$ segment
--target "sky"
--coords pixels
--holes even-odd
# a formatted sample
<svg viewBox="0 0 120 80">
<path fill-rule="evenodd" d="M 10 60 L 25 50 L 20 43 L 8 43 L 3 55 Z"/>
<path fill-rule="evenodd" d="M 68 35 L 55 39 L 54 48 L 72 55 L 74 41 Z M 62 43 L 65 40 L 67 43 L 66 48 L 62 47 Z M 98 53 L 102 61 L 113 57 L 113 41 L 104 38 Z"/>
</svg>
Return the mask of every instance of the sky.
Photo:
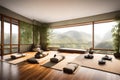
<svg viewBox="0 0 120 80">
<path fill-rule="evenodd" d="M 95 24 L 95 29 L 94 27 L 95 35 L 99 35 L 99 37 L 103 37 L 104 35 L 105 33 L 106 35 L 106 32 L 110 31 L 114 26 L 116 23 L 114 22 L 109 22 L 107 23 L 103 23 Z M 58 33 L 62 33 L 73 30 L 76 31 L 80 32 L 84 32 L 92 35 L 92 25 L 87 25 L 83 26 L 77 26 L 73 27 L 65 28 L 54 29 L 53 32 Z"/>
<path fill-rule="evenodd" d="M 4 32 L 6 33 L 10 33 L 10 24 L 6 22 L 4 24 L 5 28 L 4 26 Z M 18 26 L 13 24 L 12 25 L 12 33 L 18 34 Z"/>
</svg>

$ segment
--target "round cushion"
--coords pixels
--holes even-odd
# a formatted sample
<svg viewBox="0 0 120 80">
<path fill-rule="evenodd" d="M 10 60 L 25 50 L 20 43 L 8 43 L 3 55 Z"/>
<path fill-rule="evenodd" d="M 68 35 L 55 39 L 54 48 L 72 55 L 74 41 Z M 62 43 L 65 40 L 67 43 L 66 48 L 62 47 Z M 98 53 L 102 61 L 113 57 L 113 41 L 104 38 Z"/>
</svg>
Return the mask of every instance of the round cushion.
<svg viewBox="0 0 120 80">
<path fill-rule="evenodd" d="M 103 65 L 107 62 L 104 60 L 99 60 L 98 63 L 99 65 Z"/>
<path fill-rule="evenodd" d="M 31 59 L 27 59 L 27 60 L 29 63 L 38 64 L 38 61 L 34 58 L 29 58 Z"/>
</svg>

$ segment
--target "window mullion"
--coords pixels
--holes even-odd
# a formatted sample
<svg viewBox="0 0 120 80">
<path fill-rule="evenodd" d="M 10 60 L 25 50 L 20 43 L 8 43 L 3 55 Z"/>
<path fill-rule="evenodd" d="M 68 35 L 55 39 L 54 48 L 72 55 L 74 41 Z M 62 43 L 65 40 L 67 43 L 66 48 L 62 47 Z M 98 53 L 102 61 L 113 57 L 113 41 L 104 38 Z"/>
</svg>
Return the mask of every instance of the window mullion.
<svg viewBox="0 0 120 80">
<path fill-rule="evenodd" d="M 10 53 L 12 53 L 12 19 L 10 17 Z"/>
<path fill-rule="evenodd" d="M 92 47 L 94 50 L 94 22 L 92 22 Z"/>
</svg>

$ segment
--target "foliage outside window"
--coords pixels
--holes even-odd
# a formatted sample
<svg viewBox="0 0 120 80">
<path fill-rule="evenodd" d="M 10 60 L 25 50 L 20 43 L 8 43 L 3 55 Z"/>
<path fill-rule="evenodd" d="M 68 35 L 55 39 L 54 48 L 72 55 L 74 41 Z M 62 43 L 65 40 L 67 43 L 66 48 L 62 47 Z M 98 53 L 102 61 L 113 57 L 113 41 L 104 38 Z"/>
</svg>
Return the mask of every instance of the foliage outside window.
<svg viewBox="0 0 120 80">
<path fill-rule="evenodd" d="M 33 25 L 25 22 L 20 21 L 20 43 L 23 44 L 33 44 Z"/>
<path fill-rule="evenodd" d="M 34 34 L 33 38 L 34 36 L 33 40 L 34 38 L 34 45 L 39 45 L 40 43 L 40 26 L 34 25 L 33 30 Z"/>
</svg>

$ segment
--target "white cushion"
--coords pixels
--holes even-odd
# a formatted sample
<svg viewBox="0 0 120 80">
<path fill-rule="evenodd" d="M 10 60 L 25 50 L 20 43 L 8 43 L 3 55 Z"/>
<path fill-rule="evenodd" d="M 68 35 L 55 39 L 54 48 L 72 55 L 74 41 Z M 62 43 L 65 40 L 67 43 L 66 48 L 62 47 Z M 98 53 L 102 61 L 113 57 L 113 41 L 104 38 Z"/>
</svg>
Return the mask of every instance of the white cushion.
<svg viewBox="0 0 120 80">
<path fill-rule="evenodd" d="M 40 52 L 42 50 L 39 48 L 34 48 L 33 51 Z"/>
</svg>

